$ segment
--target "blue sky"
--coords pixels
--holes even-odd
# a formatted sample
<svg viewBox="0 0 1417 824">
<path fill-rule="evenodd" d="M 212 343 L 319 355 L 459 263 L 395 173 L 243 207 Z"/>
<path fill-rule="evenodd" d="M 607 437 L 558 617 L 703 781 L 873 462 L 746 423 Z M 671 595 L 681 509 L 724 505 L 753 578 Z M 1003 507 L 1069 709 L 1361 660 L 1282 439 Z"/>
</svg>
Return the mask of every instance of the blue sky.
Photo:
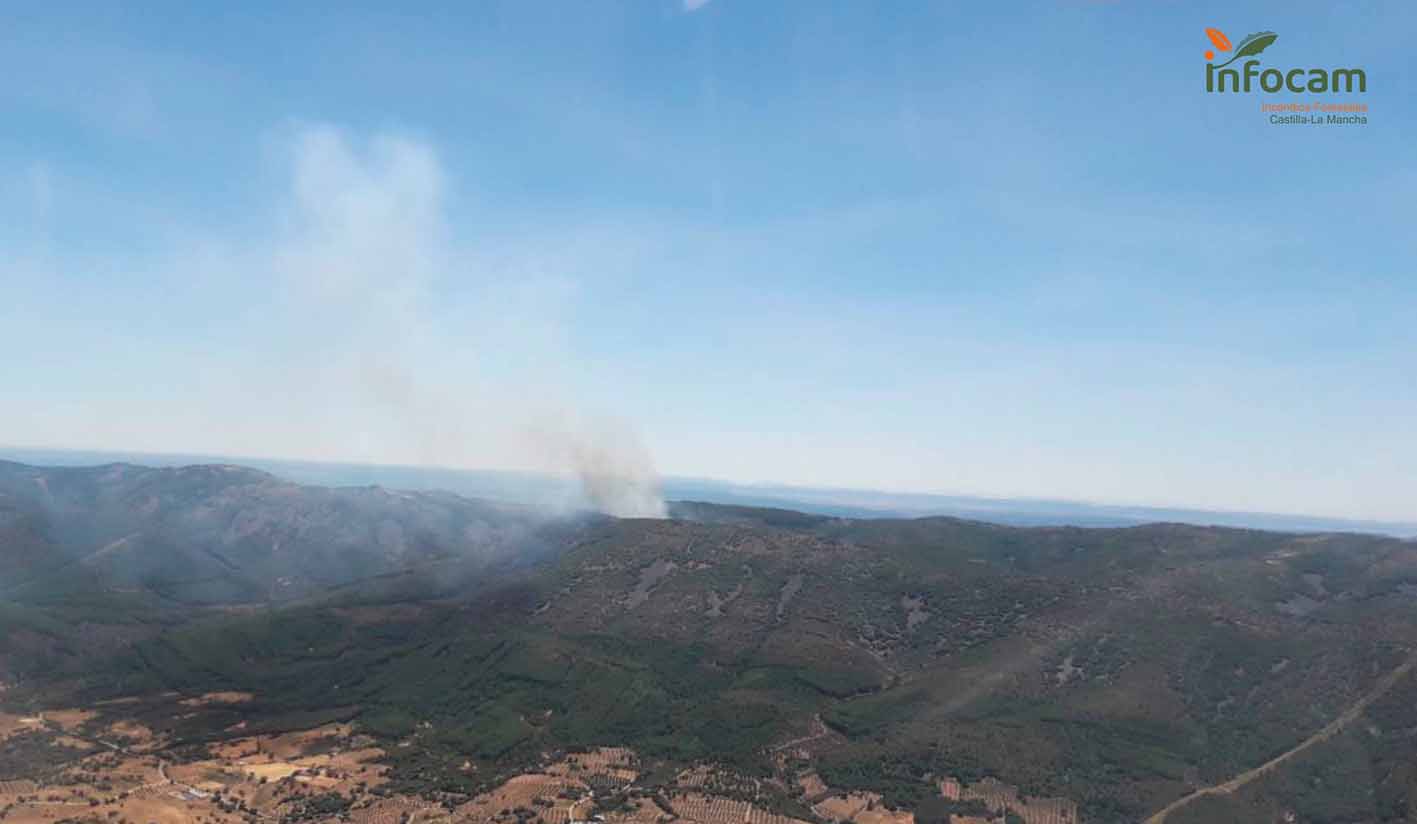
<svg viewBox="0 0 1417 824">
<path fill-rule="evenodd" d="M 1410 519 L 1417 490 L 1417 233 L 1412 230 L 1417 183 L 1412 4 L 1104 2 L 852 3 L 645 2 L 451 4 L 415 14 L 356 4 L 104 4 L 7 9 L 0 35 L 0 342 L 6 349 L 0 443 L 468 466 L 562 469 L 592 451 L 669 474 L 821 485 Z M 1265 66 L 1362 66 L 1369 79 L 1367 126 L 1271 126 L 1259 103 L 1297 97 L 1204 94 L 1204 27 L 1280 33 Z"/>
</svg>

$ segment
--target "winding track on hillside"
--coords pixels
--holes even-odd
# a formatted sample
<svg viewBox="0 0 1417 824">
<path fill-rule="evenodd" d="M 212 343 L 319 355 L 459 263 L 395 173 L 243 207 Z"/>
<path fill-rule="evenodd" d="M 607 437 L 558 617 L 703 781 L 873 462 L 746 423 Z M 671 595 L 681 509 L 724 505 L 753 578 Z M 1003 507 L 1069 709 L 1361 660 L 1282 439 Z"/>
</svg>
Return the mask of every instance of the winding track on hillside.
<svg viewBox="0 0 1417 824">
<path fill-rule="evenodd" d="M 776 752 L 826 737 L 830 732 L 819 714 L 814 714 L 809 724 L 810 733 L 808 735 L 793 739 L 768 748 L 768 752 Z"/>
<path fill-rule="evenodd" d="M 1202 796 L 1228 795 L 1281 766 L 1288 761 L 1314 746 L 1327 741 L 1354 721 L 1373 703 L 1387 693 L 1397 683 L 1417 666 L 1417 652 L 1414 652 L 1401 664 L 1378 681 L 1363 697 L 1318 731 L 1294 747 L 1259 766 L 1246 771 L 1225 782 L 1197 790 L 1178 799 L 1145 820 L 1144 824 L 1162 824 L 1168 816 Z"/>
</svg>

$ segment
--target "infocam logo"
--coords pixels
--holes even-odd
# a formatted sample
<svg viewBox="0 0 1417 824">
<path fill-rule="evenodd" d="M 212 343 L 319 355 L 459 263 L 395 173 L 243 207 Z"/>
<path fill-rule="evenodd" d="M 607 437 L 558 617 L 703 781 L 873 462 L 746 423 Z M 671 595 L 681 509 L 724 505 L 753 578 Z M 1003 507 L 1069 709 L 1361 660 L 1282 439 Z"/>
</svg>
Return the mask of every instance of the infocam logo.
<svg viewBox="0 0 1417 824">
<path fill-rule="evenodd" d="M 1261 68 L 1259 56 L 1278 40 L 1277 33 L 1266 31 L 1250 34 L 1236 45 L 1218 28 L 1206 28 L 1205 32 L 1215 49 L 1206 51 L 1206 91 L 1210 93 L 1251 92 L 1257 88 L 1266 93 L 1291 92 L 1295 93 L 1366 92 L 1366 74 L 1361 68 L 1327 68 Z M 1244 61 L 1239 68 L 1226 68 L 1242 58 L 1253 58 Z M 1232 52 L 1227 60 L 1216 65 L 1217 52 L 1223 57 Z"/>
</svg>

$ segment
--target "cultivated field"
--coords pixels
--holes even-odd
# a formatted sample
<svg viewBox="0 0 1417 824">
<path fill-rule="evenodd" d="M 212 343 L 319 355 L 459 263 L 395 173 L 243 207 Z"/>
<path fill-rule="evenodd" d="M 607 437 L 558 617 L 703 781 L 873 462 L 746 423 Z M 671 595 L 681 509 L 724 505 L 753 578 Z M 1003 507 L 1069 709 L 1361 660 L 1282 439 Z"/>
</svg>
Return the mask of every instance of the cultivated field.
<svg viewBox="0 0 1417 824">
<path fill-rule="evenodd" d="M 437 822 L 484 822 L 488 824 L 676 824 L 915 824 L 912 812 L 889 808 L 878 793 L 834 791 L 809 764 L 788 769 L 784 760 L 776 777 L 750 777 L 711 763 L 665 773 L 663 764 L 646 764 L 628 747 L 604 747 L 578 752 L 546 754 L 536 770 L 513 775 L 477 796 L 441 791 L 419 795 L 391 792 L 389 753 L 351 723 L 328 723 L 280 733 L 250 734 L 239 710 L 257 699 L 248 693 L 224 692 L 185 697 L 177 694 L 106 703 L 90 709 L 47 710 L 29 715 L 0 712 L 0 821 L 27 824 L 86 822 L 121 824 L 242 824 L 342 821 L 358 824 L 433 824 Z M 937 783 L 941 795 L 952 800 L 980 802 L 997 817 L 1009 810 L 1029 824 L 1077 824 L 1077 808 L 1070 800 L 1022 798 L 1015 788 L 989 778 L 969 786 L 948 778 Z M 217 740 L 177 746 L 170 743 L 171 726 L 203 713 L 215 713 Z M 797 796 L 800 814 L 785 814 L 766 799 Z M 449 766 L 469 775 L 479 767 L 461 758 Z M 807 738 L 823 735 L 816 723 Z M 397 747 L 418 746 L 410 738 Z M 661 779 L 645 780 L 655 770 Z"/>
</svg>

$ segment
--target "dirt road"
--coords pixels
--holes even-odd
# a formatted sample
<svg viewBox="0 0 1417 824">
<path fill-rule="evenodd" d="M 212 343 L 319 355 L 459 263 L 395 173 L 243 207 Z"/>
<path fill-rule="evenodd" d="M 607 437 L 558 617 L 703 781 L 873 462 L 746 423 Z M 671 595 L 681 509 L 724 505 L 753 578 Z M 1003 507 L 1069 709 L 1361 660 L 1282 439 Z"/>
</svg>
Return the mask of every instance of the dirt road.
<svg viewBox="0 0 1417 824">
<path fill-rule="evenodd" d="M 1417 665 L 1417 653 L 1413 653 L 1409 658 L 1377 682 L 1371 690 L 1331 722 L 1294 747 L 1259 766 L 1242 773 L 1223 783 L 1197 790 L 1177 800 L 1145 820 L 1144 824 L 1162 824 L 1170 814 L 1203 796 L 1228 795 L 1270 772 L 1314 746 L 1328 740 L 1352 723 L 1374 702 L 1384 695 Z"/>
<path fill-rule="evenodd" d="M 769 748 L 769 752 L 776 752 L 788 748 L 801 745 L 824 737 L 830 733 L 819 714 L 814 714 L 809 725 L 810 734 L 778 744 Z"/>
</svg>

